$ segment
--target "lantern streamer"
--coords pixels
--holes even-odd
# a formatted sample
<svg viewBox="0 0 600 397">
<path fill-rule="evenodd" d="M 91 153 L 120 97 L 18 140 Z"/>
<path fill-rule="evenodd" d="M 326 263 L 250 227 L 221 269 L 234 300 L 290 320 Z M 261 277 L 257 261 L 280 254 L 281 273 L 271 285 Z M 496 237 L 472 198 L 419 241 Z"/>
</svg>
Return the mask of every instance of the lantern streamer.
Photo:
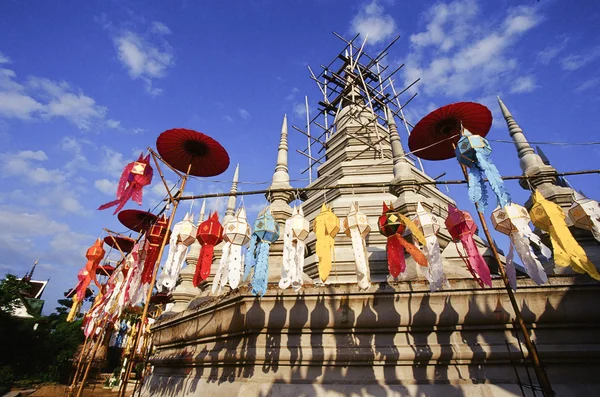
<svg viewBox="0 0 600 397">
<path fill-rule="evenodd" d="M 298 207 L 294 206 L 291 217 L 286 220 L 284 230 L 283 264 L 282 269 L 282 276 L 279 284 L 280 288 L 285 289 L 291 285 L 294 291 L 299 291 L 303 284 L 305 245 L 305 240 L 308 236 L 310 228 L 309 222 L 305 219 L 302 207 Z"/>
<path fill-rule="evenodd" d="M 335 238 L 340 228 L 340 222 L 337 216 L 324 204 L 323 204 L 320 212 L 314 220 L 313 230 L 316 236 L 316 246 L 315 250 L 319 260 L 318 268 L 319 276 L 322 282 L 326 281 L 331 271 L 334 252 Z"/>
<path fill-rule="evenodd" d="M 438 238 L 434 234 L 429 236 L 425 237 L 424 253 L 428 263 L 428 268 L 426 273 L 426 277 L 430 284 L 430 291 L 433 292 L 441 288 L 446 283 L 447 279 L 443 269 L 443 265 Z"/>
<path fill-rule="evenodd" d="M 501 208 L 511 203 L 511 199 L 498 170 L 491 160 L 491 148 L 488 141 L 481 136 L 471 134 L 467 129 L 463 129 L 463 135 L 458 142 L 455 152 L 457 158 L 460 163 L 468 167 L 469 171 L 468 185 L 469 187 L 469 197 L 473 202 L 477 204 L 480 212 L 484 212 L 488 204 L 488 200 L 487 189 L 485 185 L 485 179 L 486 177 L 498 201 Z"/>
<path fill-rule="evenodd" d="M 554 253 L 554 260 L 556 265 L 565 267 L 570 266 L 576 273 L 586 273 L 596 280 L 600 280 L 600 275 L 592 262 L 588 259 L 584 249 L 580 246 L 571 233 L 565 221 L 565 215 L 562 209 L 557 204 L 546 199 L 536 190 L 533 195 L 533 205 L 530 211 L 530 214 L 533 224 L 539 228 L 549 233 Z"/>
<path fill-rule="evenodd" d="M 144 158 L 142 152 L 137 161 L 127 164 L 123 171 L 118 186 L 116 194 L 117 199 L 101 206 L 97 210 L 103 210 L 118 205 L 113 214 L 118 213 L 131 198 L 140 205 L 142 205 L 143 187 L 151 184 L 153 174 L 153 170 L 149 163 L 149 154 Z"/>
<path fill-rule="evenodd" d="M 467 255 L 466 265 L 471 273 L 478 278 L 478 281 L 482 287 L 485 285 L 492 287 L 491 275 L 490 271 L 484 259 L 478 249 L 473 237 L 477 228 L 475 223 L 468 212 L 458 210 L 453 204 L 448 204 L 448 217 L 444 222 L 452 238 L 456 241 L 460 241 Z"/>
<path fill-rule="evenodd" d="M 218 213 L 215 212 L 210 215 L 208 219 L 199 225 L 197 231 L 197 239 L 202 246 L 200 252 L 198 263 L 197 263 L 193 280 L 193 284 L 196 288 L 203 280 L 207 279 L 210 274 L 214 252 L 214 247 L 223 240 L 223 228 L 218 219 Z"/>
<path fill-rule="evenodd" d="M 254 224 L 254 231 L 251 238 L 250 249 L 248 250 L 246 262 L 245 277 L 249 275 L 251 269 L 254 269 L 251 283 L 252 285 L 252 294 L 261 296 L 265 294 L 267 289 L 269 264 L 268 261 L 270 245 L 278 240 L 279 236 L 279 226 L 272 215 L 270 209 L 268 209 L 258 216 Z"/>
<path fill-rule="evenodd" d="M 175 224 L 171 234 L 169 246 L 169 252 L 162 271 L 161 275 L 157 284 L 161 285 L 169 291 L 173 290 L 175 286 L 185 260 L 185 254 L 189 246 L 196 240 L 197 228 L 193 222 L 193 217 L 187 212 L 182 221 Z"/>
<path fill-rule="evenodd" d="M 350 207 L 349 213 L 343 220 L 344 233 L 351 238 L 355 262 L 358 286 L 362 289 L 368 289 L 371 285 L 365 238 L 371 231 L 367 216 L 359 210 L 357 202 L 353 202 Z"/>
<path fill-rule="evenodd" d="M 228 258 L 230 254 L 230 250 L 233 244 L 226 242 L 223 246 L 222 251 L 222 255 L 220 259 L 218 268 L 213 280 L 212 285 L 212 293 L 214 294 L 221 293 L 223 287 L 227 284 L 228 274 Z"/>
</svg>

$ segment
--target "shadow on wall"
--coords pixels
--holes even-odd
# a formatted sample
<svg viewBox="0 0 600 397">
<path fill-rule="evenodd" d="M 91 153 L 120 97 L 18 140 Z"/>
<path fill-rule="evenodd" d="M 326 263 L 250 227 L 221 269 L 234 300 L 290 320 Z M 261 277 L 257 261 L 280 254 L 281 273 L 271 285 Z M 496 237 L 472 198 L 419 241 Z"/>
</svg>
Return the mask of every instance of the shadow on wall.
<svg viewBox="0 0 600 397">
<path fill-rule="evenodd" d="M 237 335 L 228 335 L 226 330 L 218 329 L 212 340 L 206 342 L 193 358 L 173 360 L 167 367 L 161 367 L 145 390 L 144 395 L 172 397 L 203 394 L 203 386 L 210 383 L 219 385 L 219 389 L 211 388 L 209 395 L 238 395 L 311 397 L 324 396 L 409 396 L 414 397 L 437 396 L 454 397 L 480 395 L 522 396 L 504 341 L 508 340 L 516 359 L 519 348 L 510 326 L 511 316 L 499 300 L 493 305 L 486 299 L 484 305 L 471 292 L 458 295 L 448 294 L 442 299 L 436 297 L 436 307 L 431 307 L 432 295 L 425 292 L 417 303 L 418 295 L 397 293 L 386 284 L 381 284 L 374 294 L 364 294 L 359 313 L 356 304 L 350 305 L 350 295 L 329 296 L 335 289 L 311 298 L 312 311 L 304 294 L 297 295 L 292 308 L 286 309 L 283 295 L 276 295 L 274 307 L 266 314 L 258 297 L 244 315 L 238 302 L 230 324 L 244 324 L 244 331 Z M 561 305 L 569 301 L 567 292 L 556 309 L 547 298 L 544 313 L 536 314 L 522 301 L 524 320 L 552 323 L 560 322 L 573 303 Z M 534 332 L 539 345 L 557 343 L 552 333 L 539 329 Z M 399 299 L 408 300 L 408 318 L 403 319 L 397 309 Z M 598 344 L 586 334 L 579 333 L 584 343 Z M 461 316 L 452 303 L 469 307 Z M 596 323 L 594 330 L 598 330 L 598 310 L 588 320 Z M 491 378 L 500 381 L 493 385 L 482 383 Z M 480 387 L 475 395 L 464 391 Z M 597 284 L 591 296 L 598 297 Z M 520 368 L 520 376 L 525 380 L 525 372 Z"/>
</svg>

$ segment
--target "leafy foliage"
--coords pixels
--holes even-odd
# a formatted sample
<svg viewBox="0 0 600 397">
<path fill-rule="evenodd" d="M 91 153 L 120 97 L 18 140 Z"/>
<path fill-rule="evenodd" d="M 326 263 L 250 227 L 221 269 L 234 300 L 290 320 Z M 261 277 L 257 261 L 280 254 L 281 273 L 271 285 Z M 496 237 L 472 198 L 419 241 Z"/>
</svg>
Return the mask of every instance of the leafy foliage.
<svg viewBox="0 0 600 397">
<path fill-rule="evenodd" d="M 0 342 L 0 389 L 9 387 L 12 382 L 29 383 L 38 383 L 54 381 L 58 381 L 68 375 L 71 369 L 71 360 L 77 348 L 84 340 L 81 320 L 70 323 L 65 321 L 72 302 L 71 299 L 63 299 L 59 301 L 60 306 L 56 308 L 56 312 L 48 316 L 29 318 L 19 318 L 11 316 L 12 310 L 22 295 L 23 291 L 27 290 L 28 284 L 18 280 L 14 275 L 7 275 L 5 279 L 0 281 Z"/>
</svg>

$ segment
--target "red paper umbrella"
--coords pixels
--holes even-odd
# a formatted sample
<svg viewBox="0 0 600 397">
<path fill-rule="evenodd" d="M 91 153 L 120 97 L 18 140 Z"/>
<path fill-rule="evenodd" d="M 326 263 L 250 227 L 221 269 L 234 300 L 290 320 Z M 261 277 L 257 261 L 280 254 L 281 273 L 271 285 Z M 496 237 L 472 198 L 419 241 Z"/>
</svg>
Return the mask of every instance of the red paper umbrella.
<svg viewBox="0 0 600 397">
<path fill-rule="evenodd" d="M 100 265 L 96 270 L 96 274 L 102 276 L 111 276 L 114 271 L 115 269 L 116 268 L 110 265 Z"/>
<path fill-rule="evenodd" d="M 420 158 L 428 160 L 443 160 L 455 157 L 455 146 L 460 138 L 461 130 L 461 125 L 472 133 L 483 137 L 488 133 L 492 123 L 492 114 L 488 108 L 480 104 L 472 102 L 459 102 L 442 107 L 435 110 L 419 121 L 410 134 L 408 142 L 410 151 Z"/>
<path fill-rule="evenodd" d="M 149 212 L 139 210 L 131 209 L 120 211 L 117 216 L 119 220 L 123 225 L 129 229 L 140 233 L 144 232 L 156 222 L 157 216 Z"/>
<path fill-rule="evenodd" d="M 229 156 L 225 149 L 215 140 L 199 132 L 186 129 L 172 129 L 164 132 L 157 137 L 156 147 L 162 159 L 176 169 L 185 173 L 189 170 L 190 175 L 205 177 L 215 176 L 224 172 L 229 166 Z"/>
<path fill-rule="evenodd" d="M 172 302 L 172 296 L 166 293 L 159 292 L 151 296 L 150 301 L 152 304 L 159 305 L 166 304 Z"/>
<path fill-rule="evenodd" d="M 136 241 L 128 237 L 118 236 L 108 236 L 104 238 L 104 243 L 111 247 L 116 249 L 120 249 L 124 253 L 130 253 Z"/>
</svg>

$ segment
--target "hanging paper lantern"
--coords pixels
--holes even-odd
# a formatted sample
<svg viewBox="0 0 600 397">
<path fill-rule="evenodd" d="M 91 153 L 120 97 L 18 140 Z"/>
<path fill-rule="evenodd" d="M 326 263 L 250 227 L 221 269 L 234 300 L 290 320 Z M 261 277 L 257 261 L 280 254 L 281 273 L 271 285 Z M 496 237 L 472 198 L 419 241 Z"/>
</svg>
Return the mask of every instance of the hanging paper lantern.
<svg viewBox="0 0 600 397">
<path fill-rule="evenodd" d="M 595 239 L 600 242 L 600 206 L 598 202 L 588 198 L 577 192 L 574 192 L 574 201 L 568 212 L 568 214 L 574 226 L 582 229 L 591 231 Z"/>
<path fill-rule="evenodd" d="M 151 284 L 155 266 L 158 258 L 160 247 L 168 231 L 168 218 L 163 214 L 151 227 L 146 235 L 146 245 L 145 249 L 146 253 L 141 281 L 142 284 Z"/>
<path fill-rule="evenodd" d="M 247 278 L 252 268 L 254 268 L 252 280 L 252 294 L 263 296 L 267 289 L 268 275 L 268 258 L 270 249 L 270 245 L 278 240 L 280 231 L 279 226 L 273 217 L 270 208 L 262 214 L 259 215 L 254 224 L 254 231 L 251 238 L 250 245 L 246 258 L 245 269 L 245 278 Z"/>
<path fill-rule="evenodd" d="M 443 268 L 443 264 L 441 256 L 441 252 L 437 236 L 440 228 L 439 218 L 433 214 L 426 211 L 420 202 L 418 202 L 416 215 L 412 218 L 415 224 L 425 237 L 425 243 L 423 246 L 423 250 L 428 263 L 428 267 L 426 275 L 429 282 L 430 291 L 433 292 L 441 288 L 447 281 Z"/>
<path fill-rule="evenodd" d="M 477 227 L 471 216 L 468 212 L 458 210 L 453 204 L 448 204 L 448 217 L 445 221 L 445 225 L 453 239 L 461 242 L 467 255 L 466 264 L 468 269 L 481 286 L 487 285 L 491 287 L 492 283 L 490 270 L 478 249 L 473 237 L 476 232 Z"/>
<path fill-rule="evenodd" d="M 456 156 L 459 162 L 468 167 L 469 173 L 468 183 L 469 193 L 469 197 L 474 203 L 478 204 L 480 212 L 484 212 L 487 206 L 488 202 L 487 190 L 484 179 L 487 178 L 501 208 L 511 203 L 511 198 L 496 167 L 492 162 L 490 156 L 492 150 L 487 140 L 483 137 L 478 135 L 474 135 L 465 128 L 456 148 Z"/>
<path fill-rule="evenodd" d="M 185 254 L 187 249 L 192 243 L 196 241 L 197 228 L 193 222 L 193 215 L 186 213 L 182 221 L 175 224 L 170 237 L 170 246 L 168 256 L 159 280 L 158 284 L 170 291 L 175 287 L 177 280 L 185 259 Z"/>
<path fill-rule="evenodd" d="M 213 294 L 220 293 L 222 288 L 229 282 L 230 287 L 234 289 L 238 287 L 242 273 L 242 247 L 250 241 L 251 235 L 251 229 L 247 219 L 245 208 L 240 207 L 233 218 L 224 225 L 223 238 L 225 242 L 223 246 L 221 259 L 212 286 L 212 290 Z"/>
<path fill-rule="evenodd" d="M 350 211 L 343 221 L 344 233 L 351 238 L 356 267 L 358 286 L 362 289 L 368 289 L 370 286 L 370 276 L 365 237 L 370 233 L 371 229 L 366 215 L 358 209 L 358 203 L 353 202 L 350 207 Z"/>
<path fill-rule="evenodd" d="M 308 236 L 310 231 L 310 226 L 304 215 L 302 208 L 294 206 L 292 216 L 285 222 L 282 272 L 281 279 L 279 283 L 280 288 L 285 289 L 291 285 L 294 291 L 299 291 L 303 284 L 303 275 L 305 248 L 305 240 Z"/>
<path fill-rule="evenodd" d="M 524 266 L 527 273 L 538 286 L 547 282 L 547 276 L 541 263 L 538 259 L 530 244 L 534 244 L 538 246 L 542 255 L 549 261 L 551 257 L 551 250 L 543 244 L 538 236 L 533 233 L 529 226 L 530 218 L 526 209 L 518 204 L 512 203 L 503 208 L 499 207 L 495 209 L 491 216 L 492 224 L 496 230 L 510 237 L 510 243 L 509 254 L 516 250 Z M 516 290 L 516 270 L 508 254 L 506 264 L 507 274 L 514 275 L 514 278 L 509 280 L 513 289 Z"/>
<path fill-rule="evenodd" d="M 596 280 L 600 280 L 600 275 L 594 265 L 589 260 L 585 252 L 572 235 L 565 221 L 566 216 L 560 206 L 553 202 L 547 200 L 536 190 L 533 195 L 533 205 L 530 211 L 530 216 L 533 224 L 550 235 L 554 256 L 554 260 L 557 265 L 564 267 L 570 266 L 576 273 L 587 273 Z"/>
<path fill-rule="evenodd" d="M 199 225 L 196 237 L 199 242 L 202 246 L 200 253 L 199 259 L 197 264 L 193 281 L 193 285 L 196 287 L 204 280 L 208 278 L 213 260 L 214 248 L 217 245 L 223 240 L 223 228 L 218 218 L 218 213 L 215 212 L 210 215 L 208 219 Z"/>
<path fill-rule="evenodd" d="M 424 238 L 412 221 L 402 214 L 394 210 L 393 205 L 388 206 L 383 202 L 383 213 L 379 218 L 378 225 L 380 233 L 387 237 L 386 252 L 387 250 L 388 266 L 391 276 L 396 278 L 407 269 L 404 254 L 405 249 L 420 266 L 427 266 L 427 260 L 418 248 L 403 238 L 402 235 L 405 231 L 407 226 L 410 228 L 416 238 L 425 243 Z"/>
<path fill-rule="evenodd" d="M 123 170 L 116 193 L 117 200 L 102 205 L 97 209 L 102 210 L 118 205 L 114 212 L 114 215 L 121 210 L 128 200 L 132 199 L 140 205 L 142 205 L 143 187 L 151 184 L 153 174 L 153 170 L 149 163 L 150 154 L 144 158 L 142 152 L 137 161 L 128 164 Z"/>
<path fill-rule="evenodd" d="M 320 278 L 322 282 L 326 281 L 330 273 L 332 265 L 332 258 L 334 254 L 335 237 L 339 231 L 340 227 L 340 222 L 337 216 L 323 203 L 320 213 L 315 218 L 313 226 L 313 230 L 316 236 L 316 253 L 319 259 L 318 269 Z"/>
<path fill-rule="evenodd" d="M 86 293 L 88 289 L 89 285 L 92 281 L 100 288 L 100 284 L 97 282 L 96 273 L 98 267 L 105 254 L 105 250 L 103 248 L 103 239 L 97 239 L 93 245 L 89 247 L 86 252 L 87 264 L 77 273 L 78 283 L 74 289 L 67 296 L 73 296 L 73 305 L 66 321 L 74 321 L 83 301 L 86 297 Z"/>
</svg>

